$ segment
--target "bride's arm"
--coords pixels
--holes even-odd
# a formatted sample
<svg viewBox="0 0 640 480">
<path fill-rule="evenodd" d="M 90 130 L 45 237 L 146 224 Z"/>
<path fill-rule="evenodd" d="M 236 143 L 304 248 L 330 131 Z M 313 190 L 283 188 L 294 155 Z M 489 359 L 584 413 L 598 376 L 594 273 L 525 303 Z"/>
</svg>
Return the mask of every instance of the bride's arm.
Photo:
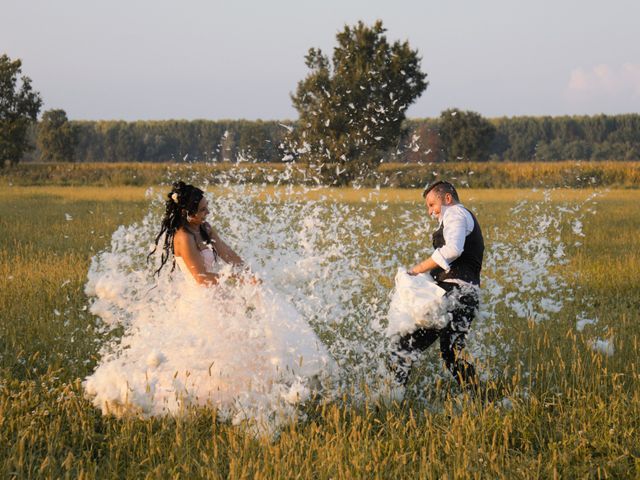
<svg viewBox="0 0 640 480">
<path fill-rule="evenodd" d="M 242 267 L 246 264 L 242 259 L 231 247 L 227 245 L 213 229 L 210 225 L 207 224 L 208 232 L 210 236 L 217 253 L 220 257 L 224 261 L 233 265 Z"/>
<path fill-rule="evenodd" d="M 214 285 L 218 283 L 218 275 L 206 271 L 204 260 L 197 247 L 195 240 L 192 235 L 187 233 L 182 230 L 178 230 L 174 237 L 174 252 L 176 256 L 180 256 L 183 260 L 197 283 L 201 284 Z"/>
<path fill-rule="evenodd" d="M 209 224 L 205 224 L 205 227 L 219 256 L 226 262 L 238 267 L 242 267 L 245 268 L 245 274 L 248 270 L 248 267 L 239 255 L 230 247 L 225 243 Z M 254 285 L 262 283 L 262 281 L 254 275 L 250 275 L 249 277 L 244 277 L 242 273 L 238 278 L 241 284 L 247 281 Z"/>
</svg>

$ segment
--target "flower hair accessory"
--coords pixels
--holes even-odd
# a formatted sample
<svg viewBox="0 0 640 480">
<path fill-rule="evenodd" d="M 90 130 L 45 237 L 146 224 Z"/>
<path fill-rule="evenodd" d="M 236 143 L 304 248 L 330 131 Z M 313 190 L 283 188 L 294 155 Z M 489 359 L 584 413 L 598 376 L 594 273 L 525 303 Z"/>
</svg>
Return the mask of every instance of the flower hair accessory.
<svg viewBox="0 0 640 480">
<path fill-rule="evenodd" d="M 178 198 L 178 194 L 179 193 L 175 192 L 171 194 L 171 198 L 177 205 L 179 202 Z"/>
</svg>

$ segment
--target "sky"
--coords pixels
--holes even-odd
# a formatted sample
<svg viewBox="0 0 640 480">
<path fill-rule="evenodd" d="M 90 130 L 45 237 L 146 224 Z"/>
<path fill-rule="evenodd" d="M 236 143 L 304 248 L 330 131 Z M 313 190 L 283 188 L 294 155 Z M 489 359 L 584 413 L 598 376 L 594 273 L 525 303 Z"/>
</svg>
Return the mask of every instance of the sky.
<svg viewBox="0 0 640 480">
<path fill-rule="evenodd" d="M 298 118 L 289 96 L 308 72 L 303 59 L 309 48 L 318 47 L 331 56 L 337 32 L 361 20 L 368 24 L 382 19 L 389 41 L 405 40 L 419 52 L 430 85 L 406 113 L 409 118 L 437 117 L 447 107 L 475 111 L 486 117 L 639 113 L 640 109 L 640 0 L 482 0 L 322 0 L 261 0 L 125 0 L 94 1 L 78 0 L 0 0 L 0 52 L 23 61 L 22 69 L 44 100 L 43 110 L 62 108 L 74 120 L 250 119 L 281 120 Z"/>
</svg>

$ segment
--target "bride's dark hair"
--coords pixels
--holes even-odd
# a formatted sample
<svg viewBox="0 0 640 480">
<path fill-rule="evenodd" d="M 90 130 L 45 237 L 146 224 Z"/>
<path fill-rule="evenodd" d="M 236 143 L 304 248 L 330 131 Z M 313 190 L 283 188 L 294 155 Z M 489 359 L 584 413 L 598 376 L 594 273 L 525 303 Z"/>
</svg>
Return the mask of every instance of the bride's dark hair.
<svg viewBox="0 0 640 480">
<path fill-rule="evenodd" d="M 176 232 L 179 228 L 186 226 L 188 223 L 187 216 L 196 214 L 198 210 L 198 206 L 204 195 L 203 191 L 195 186 L 186 184 L 181 181 L 173 183 L 171 191 L 168 193 L 165 208 L 165 213 L 161 223 L 161 229 L 155 240 L 155 246 L 152 252 L 148 255 L 147 260 L 156 252 L 160 240 L 164 234 L 164 239 L 162 247 L 161 265 L 154 273 L 159 274 L 171 255 L 174 254 L 173 240 Z M 205 243 L 215 251 L 209 234 L 204 225 L 200 225 L 200 233 Z M 171 272 L 175 269 L 175 258 L 174 256 Z M 195 236 L 188 228 L 186 231 L 195 237 Z"/>
</svg>

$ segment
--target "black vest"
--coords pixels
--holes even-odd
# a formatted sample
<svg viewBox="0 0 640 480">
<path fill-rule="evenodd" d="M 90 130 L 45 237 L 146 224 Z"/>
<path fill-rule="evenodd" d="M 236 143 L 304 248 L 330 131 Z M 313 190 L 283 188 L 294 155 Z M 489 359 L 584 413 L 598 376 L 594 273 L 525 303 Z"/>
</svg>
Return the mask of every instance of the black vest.
<svg viewBox="0 0 640 480">
<path fill-rule="evenodd" d="M 480 273 L 482 264 L 484 248 L 484 243 L 482 233 L 478 222 L 473 213 L 469 212 L 473 218 L 474 226 L 472 231 L 466 236 L 465 240 L 463 253 L 457 259 L 450 263 L 450 270 L 446 271 L 439 267 L 431 270 L 431 274 L 435 280 L 439 282 L 448 279 L 459 279 L 476 285 L 480 285 Z M 443 233 L 444 227 L 443 222 L 438 229 L 433 234 L 432 239 L 434 249 L 440 248 L 446 244 Z"/>
</svg>

